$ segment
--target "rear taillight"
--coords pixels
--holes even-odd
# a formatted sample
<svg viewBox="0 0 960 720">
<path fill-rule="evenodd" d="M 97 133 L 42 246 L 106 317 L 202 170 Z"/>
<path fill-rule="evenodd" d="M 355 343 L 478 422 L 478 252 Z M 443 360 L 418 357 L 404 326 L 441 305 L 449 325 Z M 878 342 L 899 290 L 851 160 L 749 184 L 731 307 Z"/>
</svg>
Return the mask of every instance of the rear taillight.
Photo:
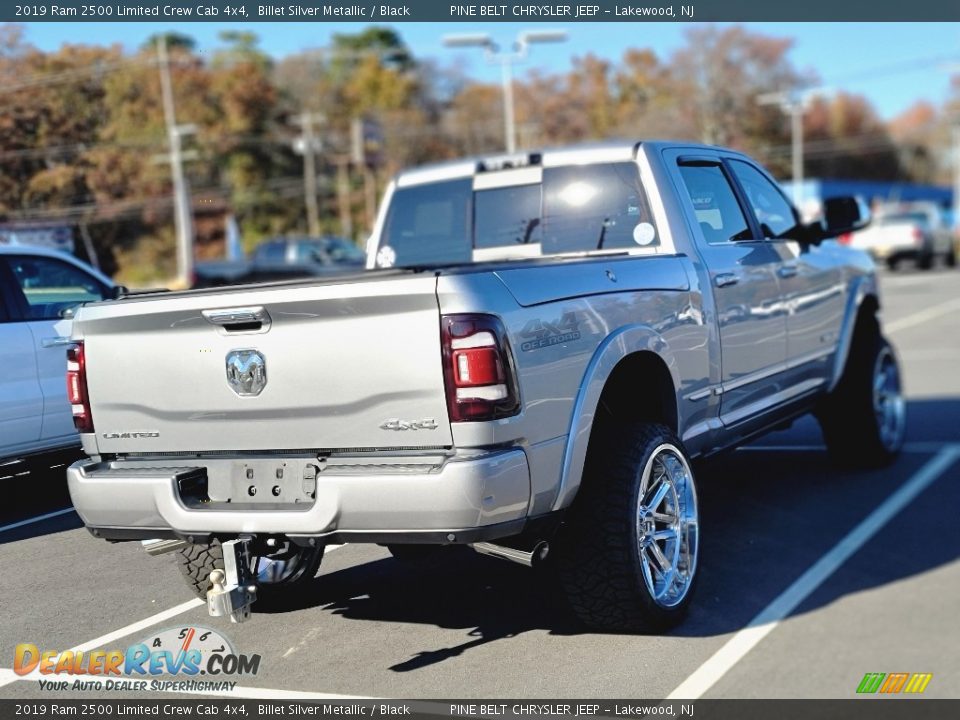
<svg viewBox="0 0 960 720">
<path fill-rule="evenodd" d="M 94 431 L 87 387 L 84 345 L 80 342 L 67 350 L 67 373 L 66 377 L 68 401 L 71 404 L 74 424 L 79 433 L 90 433 Z"/>
<path fill-rule="evenodd" d="M 912 233 L 914 244 L 918 245 L 922 244 L 924 238 L 923 233 L 921 229 L 916 227 L 912 227 Z"/>
<path fill-rule="evenodd" d="M 843 233 L 836 238 L 840 244 L 849 245 L 853 238 L 853 233 Z"/>
<path fill-rule="evenodd" d="M 518 414 L 520 407 L 516 376 L 504 328 L 499 319 L 488 315 L 443 315 L 441 322 L 444 375 L 450 422 L 487 421 Z"/>
</svg>

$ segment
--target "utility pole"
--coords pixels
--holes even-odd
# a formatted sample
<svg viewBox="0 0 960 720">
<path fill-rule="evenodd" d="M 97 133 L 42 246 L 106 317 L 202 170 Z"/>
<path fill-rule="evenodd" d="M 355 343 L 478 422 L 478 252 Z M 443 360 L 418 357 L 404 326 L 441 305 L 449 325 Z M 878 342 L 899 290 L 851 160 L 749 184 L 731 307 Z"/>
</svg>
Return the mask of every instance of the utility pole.
<svg viewBox="0 0 960 720">
<path fill-rule="evenodd" d="M 377 181 L 372 160 L 367 151 L 367 121 L 361 117 L 354 117 L 351 123 L 351 162 L 362 171 L 365 212 L 365 225 L 367 232 L 372 232 L 373 226 L 375 222 L 377 198 Z"/>
<path fill-rule="evenodd" d="M 953 171 L 954 175 L 953 190 L 953 226 L 952 230 L 954 234 L 953 240 L 960 250 L 960 117 L 957 117 L 952 128 L 953 146 Z"/>
<path fill-rule="evenodd" d="M 352 207 L 349 166 L 349 157 L 345 156 L 337 161 L 337 192 L 339 216 L 342 236 L 353 240 Z"/>
<path fill-rule="evenodd" d="M 443 39 L 444 46 L 453 47 L 483 47 L 487 62 L 501 65 L 501 78 L 504 103 L 504 132 L 506 151 L 512 153 L 516 151 L 516 132 L 514 110 L 512 68 L 513 64 L 524 60 L 527 56 L 531 43 L 561 42 L 567 40 L 567 33 L 562 30 L 545 30 L 521 32 L 509 51 L 501 52 L 499 47 L 487 33 L 447 35 Z"/>
<path fill-rule="evenodd" d="M 182 136 L 195 131 L 195 126 L 185 125 L 177 125 L 172 84 L 165 35 L 160 35 L 157 42 L 157 51 L 160 73 L 164 114 L 168 137 L 169 153 L 163 160 L 170 162 L 173 186 L 173 198 L 175 210 L 175 225 L 177 241 L 177 282 L 184 287 L 189 286 L 193 268 L 193 249 L 194 241 L 192 217 L 188 186 L 183 167 L 183 161 L 196 153 L 183 153 L 182 148 Z"/>
<path fill-rule="evenodd" d="M 316 237 L 320 235 L 320 230 L 317 194 L 316 154 L 322 150 L 322 140 L 316 135 L 315 128 L 326 120 L 322 113 L 314 113 L 305 111 L 293 121 L 302 128 L 302 134 L 296 139 L 294 147 L 296 151 L 304 156 L 304 186 L 309 236 Z"/>
<path fill-rule="evenodd" d="M 761 94 L 756 100 L 759 105 L 778 105 L 782 111 L 790 117 L 791 138 L 792 193 L 794 205 L 799 208 L 803 198 L 801 186 L 804 180 L 803 136 L 803 118 L 810 98 L 815 94 L 786 91 Z"/>
<path fill-rule="evenodd" d="M 802 198 L 802 186 L 804 179 L 803 132 L 804 103 L 800 101 L 791 102 L 788 110 L 791 120 L 791 139 L 792 173 L 794 185 L 794 204 L 799 208 Z"/>
</svg>

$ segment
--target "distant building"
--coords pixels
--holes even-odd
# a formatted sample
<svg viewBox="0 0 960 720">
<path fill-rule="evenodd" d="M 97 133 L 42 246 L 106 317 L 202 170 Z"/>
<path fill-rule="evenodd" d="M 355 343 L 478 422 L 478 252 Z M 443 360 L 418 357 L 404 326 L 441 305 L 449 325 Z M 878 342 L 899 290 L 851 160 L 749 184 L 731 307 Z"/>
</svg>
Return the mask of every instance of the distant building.
<svg viewBox="0 0 960 720">
<path fill-rule="evenodd" d="M 25 223 L 8 222 L 0 224 L 0 245 L 19 245 L 38 246 L 73 253 L 75 247 L 74 242 L 73 228 L 68 225 Z"/>
</svg>

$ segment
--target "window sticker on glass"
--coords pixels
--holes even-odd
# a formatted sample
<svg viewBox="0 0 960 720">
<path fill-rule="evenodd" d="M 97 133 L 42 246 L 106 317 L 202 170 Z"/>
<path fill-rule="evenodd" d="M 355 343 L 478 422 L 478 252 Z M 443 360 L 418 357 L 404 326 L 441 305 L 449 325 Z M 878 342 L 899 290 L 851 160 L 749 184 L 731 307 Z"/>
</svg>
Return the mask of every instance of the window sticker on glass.
<svg viewBox="0 0 960 720">
<path fill-rule="evenodd" d="M 704 210 L 714 208 L 716 207 L 714 193 L 703 189 L 691 193 L 691 200 L 695 209 L 698 210 Z"/>
<path fill-rule="evenodd" d="M 644 246 L 650 245 L 656 239 L 656 231 L 653 225 L 646 222 L 642 222 L 635 226 L 633 232 L 633 237 L 634 241 L 637 245 Z"/>
</svg>

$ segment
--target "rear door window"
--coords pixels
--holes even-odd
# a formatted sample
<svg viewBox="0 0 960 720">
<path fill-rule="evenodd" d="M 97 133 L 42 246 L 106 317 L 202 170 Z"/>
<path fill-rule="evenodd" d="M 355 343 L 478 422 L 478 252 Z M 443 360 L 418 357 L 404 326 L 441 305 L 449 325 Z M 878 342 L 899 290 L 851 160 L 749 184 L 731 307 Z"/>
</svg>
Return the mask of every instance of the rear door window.
<svg viewBox="0 0 960 720">
<path fill-rule="evenodd" d="M 750 239 L 751 234 L 746 217 L 720 164 L 707 164 L 685 165 L 681 164 L 679 169 L 684 182 L 698 222 L 705 240 L 710 244 L 720 244 L 738 240 Z"/>
</svg>

